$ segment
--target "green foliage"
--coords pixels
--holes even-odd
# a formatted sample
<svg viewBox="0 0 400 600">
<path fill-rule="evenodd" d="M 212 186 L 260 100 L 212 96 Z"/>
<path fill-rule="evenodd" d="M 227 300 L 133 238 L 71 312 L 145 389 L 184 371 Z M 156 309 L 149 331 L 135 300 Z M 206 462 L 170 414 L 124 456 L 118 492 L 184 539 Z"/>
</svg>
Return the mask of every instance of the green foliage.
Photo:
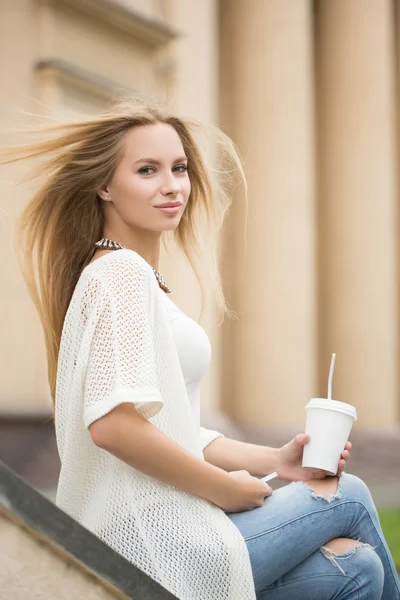
<svg viewBox="0 0 400 600">
<path fill-rule="evenodd" d="M 391 552 L 398 571 L 400 572 L 400 508 L 395 509 L 381 509 L 378 511 L 381 524 L 385 537 Z"/>
</svg>

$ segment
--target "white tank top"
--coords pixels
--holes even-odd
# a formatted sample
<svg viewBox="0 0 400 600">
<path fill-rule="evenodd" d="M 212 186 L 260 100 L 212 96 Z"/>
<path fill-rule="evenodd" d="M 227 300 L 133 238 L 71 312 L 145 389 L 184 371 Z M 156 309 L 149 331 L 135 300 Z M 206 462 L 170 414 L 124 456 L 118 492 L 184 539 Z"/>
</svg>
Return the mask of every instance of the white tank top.
<svg viewBox="0 0 400 600">
<path fill-rule="evenodd" d="M 208 336 L 202 327 L 196 322 L 185 314 L 177 305 L 173 303 L 169 296 L 160 290 L 160 292 L 164 298 L 164 304 L 166 308 L 167 317 L 171 327 L 173 337 L 177 350 L 179 360 L 190 403 L 195 420 L 200 426 L 200 392 L 202 380 L 211 362 L 211 345 Z M 223 434 L 216 431 L 210 430 L 200 427 L 200 431 L 201 441 L 203 449 L 212 441 Z"/>
</svg>

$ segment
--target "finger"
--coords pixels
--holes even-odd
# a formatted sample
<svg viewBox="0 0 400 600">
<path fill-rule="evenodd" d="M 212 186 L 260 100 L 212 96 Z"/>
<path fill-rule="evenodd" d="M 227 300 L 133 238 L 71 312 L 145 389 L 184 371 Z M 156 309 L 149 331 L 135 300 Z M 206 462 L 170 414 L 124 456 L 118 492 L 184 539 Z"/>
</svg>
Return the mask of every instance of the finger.
<svg viewBox="0 0 400 600">
<path fill-rule="evenodd" d="M 344 450 L 341 455 L 341 457 L 345 460 L 346 460 L 350 457 L 350 453 L 346 450 Z"/>
<path fill-rule="evenodd" d="M 343 472 L 343 471 L 345 467 L 346 461 L 342 459 L 339 461 L 338 470 L 338 475 Z"/>
<path fill-rule="evenodd" d="M 351 442 L 347 441 L 345 445 L 345 450 L 346 450 L 350 451 L 352 447 L 352 446 Z"/>
<path fill-rule="evenodd" d="M 297 434 L 295 438 L 294 439 L 296 442 L 302 445 L 307 444 L 310 438 L 311 437 L 307 434 Z"/>
<path fill-rule="evenodd" d="M 268 497 L 272 494 L 273 490 L 268 484 L 265 484 L 265 490 L 263 492 L 264 497 Z"/>
</svg>

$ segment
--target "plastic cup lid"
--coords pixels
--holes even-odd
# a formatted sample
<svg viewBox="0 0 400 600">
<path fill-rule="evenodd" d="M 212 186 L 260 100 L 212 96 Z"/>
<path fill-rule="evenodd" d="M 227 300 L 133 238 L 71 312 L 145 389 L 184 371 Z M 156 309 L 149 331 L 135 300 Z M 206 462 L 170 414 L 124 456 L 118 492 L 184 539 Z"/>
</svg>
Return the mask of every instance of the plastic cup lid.
<svg viewBox="0 0 400 600">
<path fill-rule="evenodd" d="M 337 412 L 341 412 L 350 416 L 355 420 L 357 420 L 357 415 L 356 408 L 349 404 L 339 401 L 321 398 L 312 398 L 308 403 L 305 408 L 320 408 Z"/>
</svg>

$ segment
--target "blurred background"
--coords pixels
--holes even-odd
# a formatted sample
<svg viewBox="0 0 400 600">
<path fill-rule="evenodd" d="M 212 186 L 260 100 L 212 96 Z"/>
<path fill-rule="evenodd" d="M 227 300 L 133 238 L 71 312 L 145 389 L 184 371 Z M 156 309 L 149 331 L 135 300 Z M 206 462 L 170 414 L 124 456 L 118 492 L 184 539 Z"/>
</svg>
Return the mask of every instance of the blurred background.
<svg viewBox="0 0 400 600">
<path fill-rule="evenodd" d="M 242 191 L 238 191 L 221 235 L 221 262 L 227 299 L 239 318 L 219 326 L 212 305 L 207 306 L 202 322 L 212 341 L 213 363 L 202 388 L 203 423 L 234 437 L 269 445 L 281 444 L 304 428 L 304 406 L 311 397 L 325 397 L 331 353 L 337 353 L 333 398 L 356 405 L 359 417 L 352 434 L 354 449 L 348 469 L 366 479 L 380 508 L 400 507 L 399 270 L 400 0 L 85 0 L 0 0 L 0 117 L 2 145 L 24 142 L 11 131 L 46 120 L 74 118 L 101 111 L 118 93 L 143 93 L 166 99 L 177 112 L 218 125 L 233 138 L 243 156 L 249 186 L 248 215 Z M 14 220 L 33 190 L 27 184 L 14 185 L 27 171 L 23 164 L 0 169 L 0 236 L 1 242 L 0 457 L 34 486 L 53 499 L 59 467 L 52 422 L 43 337 L 36 313 L 20 276 L 13 246 Z M 172 299 L 193 318 L 198 319 L 201 305 L 198 284 L 182 256 L 164 254 L 160 270 L 173 290 Z M 387 510 L 388 520 L 400 522 L 399 511 Z"/>
</svg>

